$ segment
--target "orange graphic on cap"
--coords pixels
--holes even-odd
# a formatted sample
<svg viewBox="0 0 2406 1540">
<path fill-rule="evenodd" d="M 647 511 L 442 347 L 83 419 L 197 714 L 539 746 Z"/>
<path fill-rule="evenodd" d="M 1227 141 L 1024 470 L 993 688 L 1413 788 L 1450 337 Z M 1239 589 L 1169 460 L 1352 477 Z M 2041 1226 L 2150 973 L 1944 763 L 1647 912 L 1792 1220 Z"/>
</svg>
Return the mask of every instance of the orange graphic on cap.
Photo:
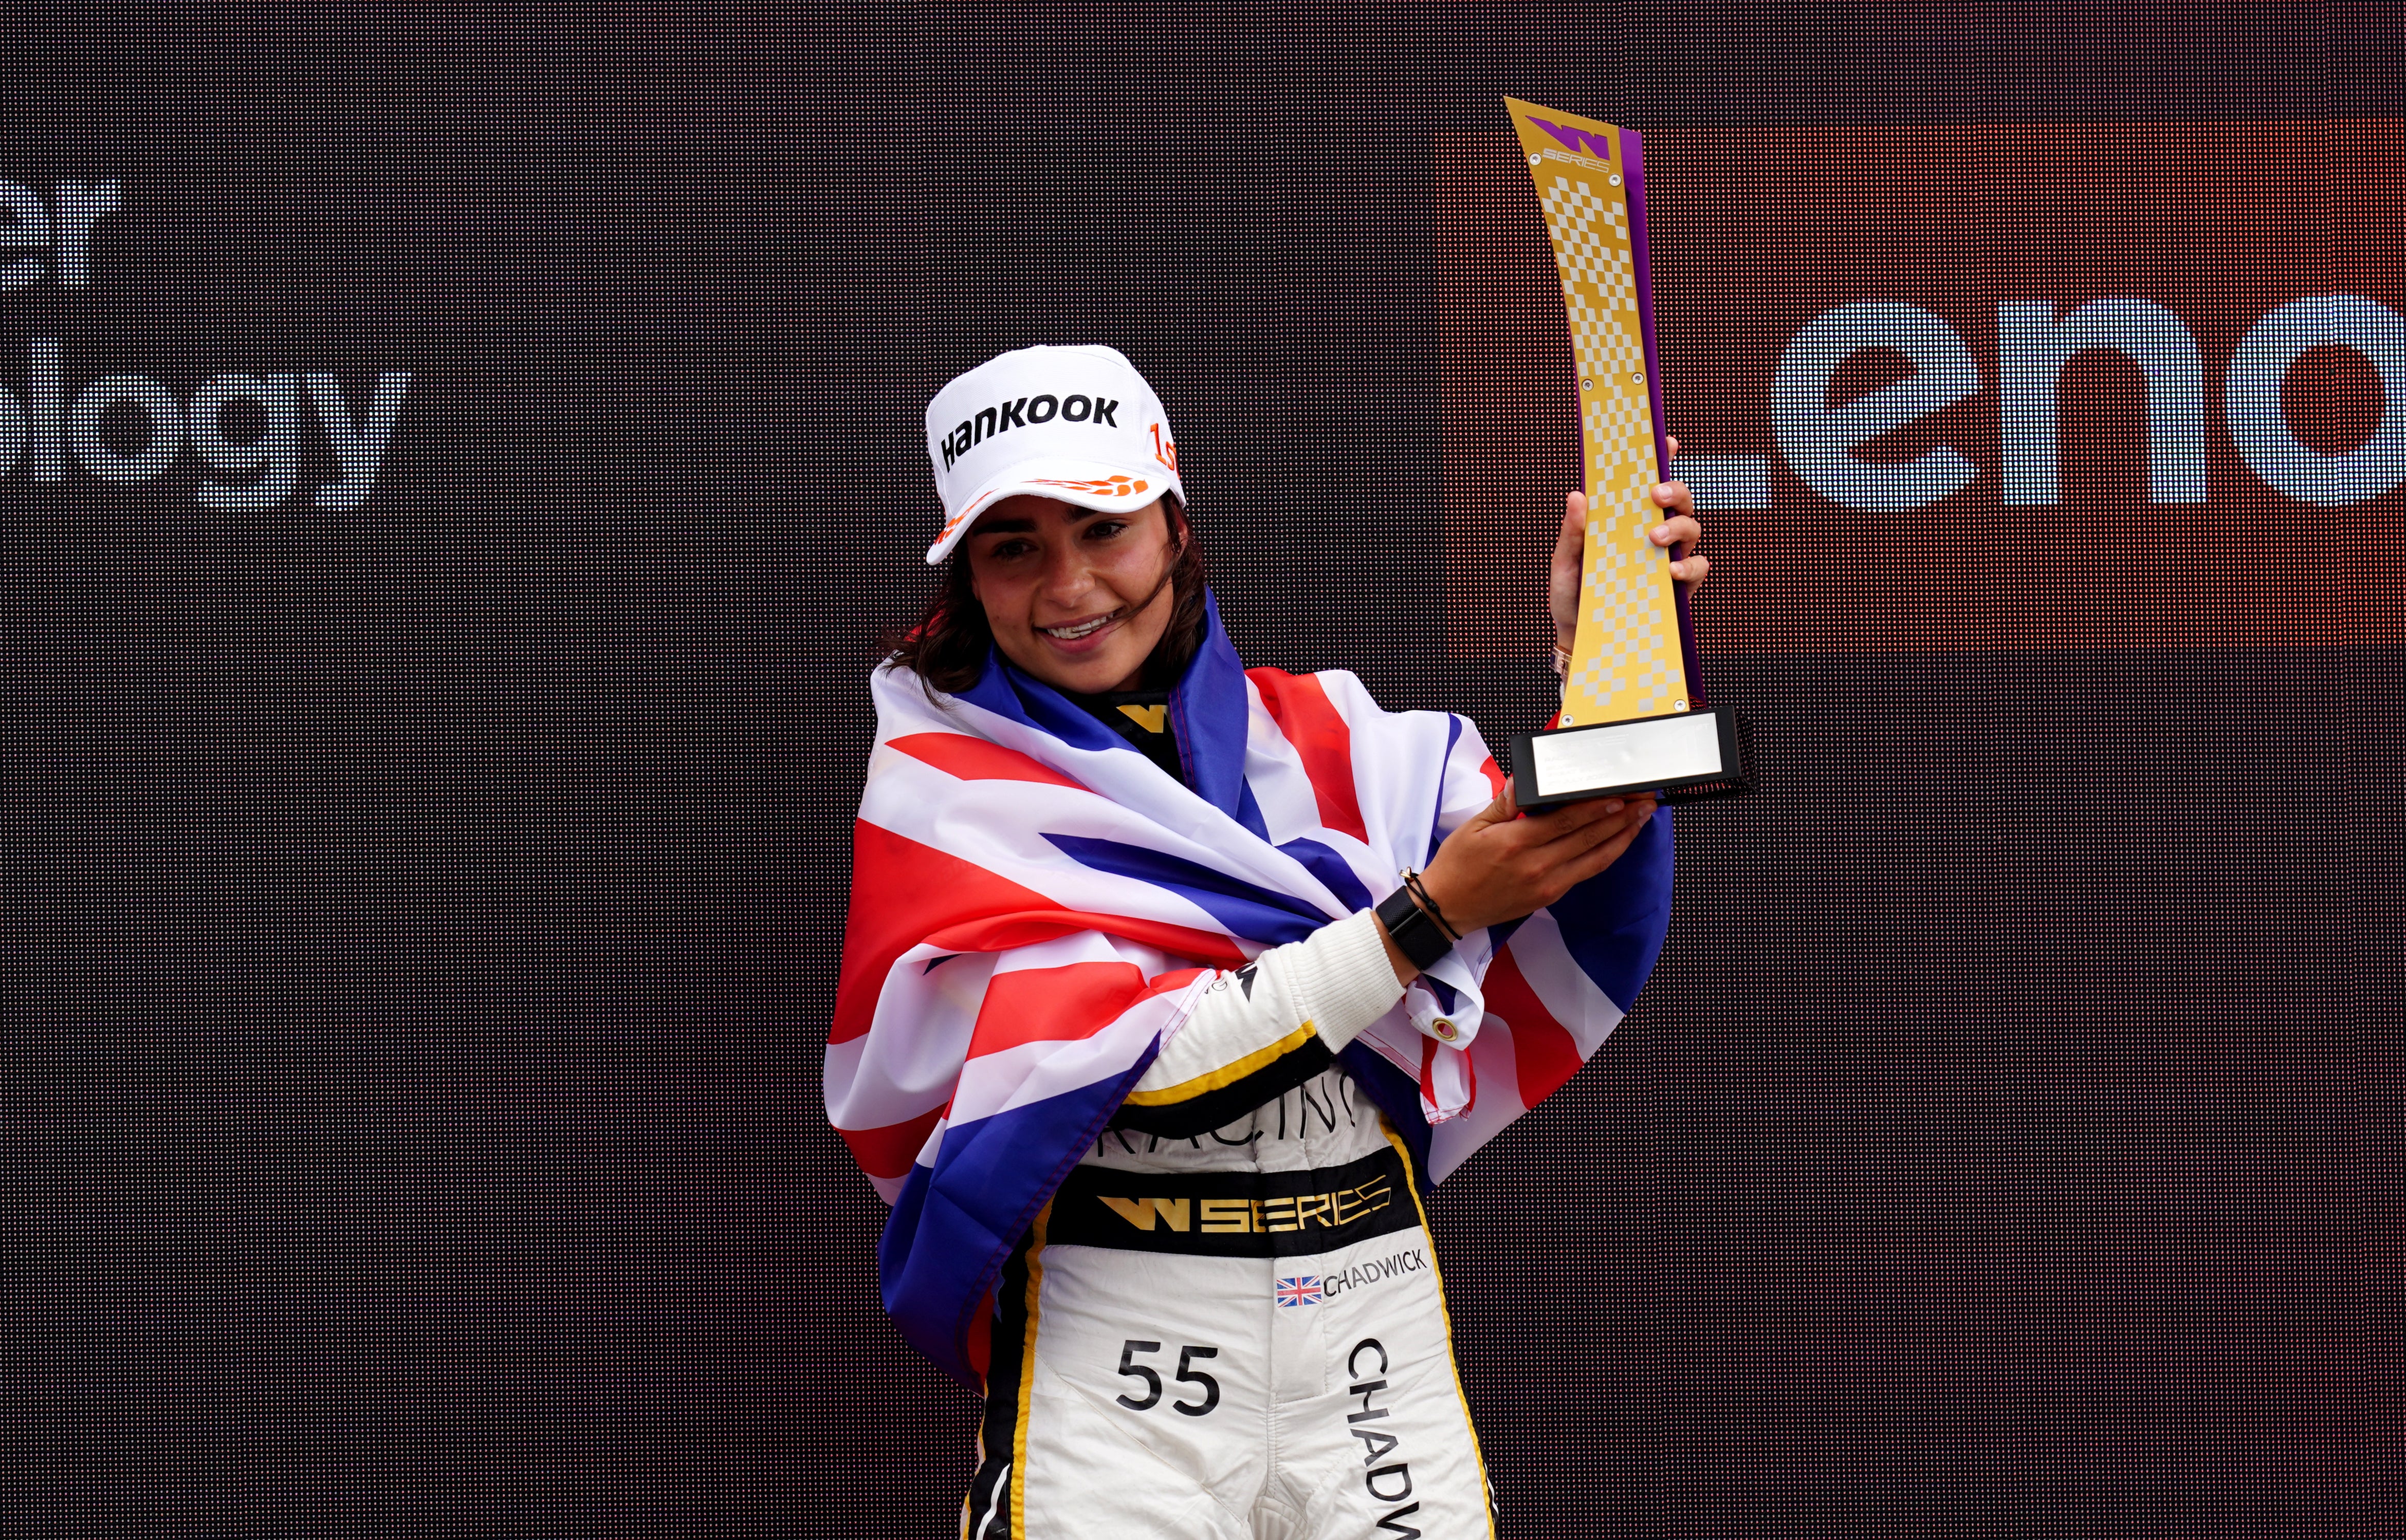
<svg viewBox="0 0 2406 1540">
<path fill-rule="evenodd" d="M 1032 479 L 1025 485 L 1054 487 L 1096 496 L 1132 496 L 1149 490 L 1149 483 L 1144 479 L 1114 474 L 1106 479 L 1074 480 L 1041 478 Z M 955 529 L 977 512 L 993 494 L 989 493 L 944 520 L 936 538 L 940 541 L 950 535 Z"/>
<path fill-rule="evenodd" d="M 1147 491 L 1149 484 L 1143 480 L 1115 475 L 1109 478 L 1080 481 L 1040 478 L 1031 480 L 1030 485 L 1050 486 L 1097 496 L 1127 496 Z"/>
</svg>

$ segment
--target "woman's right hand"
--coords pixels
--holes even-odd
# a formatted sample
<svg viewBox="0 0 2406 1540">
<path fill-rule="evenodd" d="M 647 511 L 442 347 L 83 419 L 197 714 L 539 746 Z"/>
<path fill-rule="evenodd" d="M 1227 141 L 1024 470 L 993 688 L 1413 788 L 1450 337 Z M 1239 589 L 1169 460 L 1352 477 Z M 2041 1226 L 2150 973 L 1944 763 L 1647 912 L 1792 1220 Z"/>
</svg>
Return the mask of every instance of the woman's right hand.
<svg viewBox="0 0 2406 1540">
<path fill-rule="evenodd" d="M 1575 647 L 1578 601 L 1583 578 L 1588 506 L 1584 494 L 1575 487 L 1566 493 L 1564 517 L 1550 564 L 1548 594 L 1557 644 L 1565 654 Z M 1653 544 L 1670 548 L 1670 573 L 1679 587 L 1692 595 L 1710 572 L 1712 562 L 1697 551 L 1704 531 L 1696 515 L 1692 491 L 1683 481 L 1657 483 L 1652 497 L 1663 512 L 1663 520 L 1649 530 Z M 1676 436 L 1668 439 L 1668 453 L 1676 458 L 1680 447 Z"/>
<path fill-rule="evenodd" d="M 1605 870 L 1621 856 L 1656 811 L 1653 793 L 1590 799 L 1520 816 L 1508 781 L 1501 796 L 1449 836 L 1421 875 L 1423 887 L 1454 929 L 1463 933 L 1521 918 L 1557 900 L 1571 887 Z"/>
</svg>

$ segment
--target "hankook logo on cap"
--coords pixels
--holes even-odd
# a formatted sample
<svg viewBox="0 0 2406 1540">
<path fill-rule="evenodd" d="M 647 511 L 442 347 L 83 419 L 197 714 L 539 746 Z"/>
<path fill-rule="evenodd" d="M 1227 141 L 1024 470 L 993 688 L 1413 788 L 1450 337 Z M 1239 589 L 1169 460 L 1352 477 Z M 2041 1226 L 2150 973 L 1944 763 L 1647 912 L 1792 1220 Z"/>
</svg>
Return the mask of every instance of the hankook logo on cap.
<svg viewBox="0 0 2406 1540">
<path fill-rule="evenodd" d="M 979 410 L 970 419 L 965 419 L 941 442 L 945 470 L 950 471 L 960 455 L 978 443 L 1015 428 L 1048 423 L 1056 417 L 1065 422 L 1117 428 L 1115 414 L 1121 401 L 1079 394 L 1059 396 L 1048 393 L 1024 397 Z"/>
</svg>

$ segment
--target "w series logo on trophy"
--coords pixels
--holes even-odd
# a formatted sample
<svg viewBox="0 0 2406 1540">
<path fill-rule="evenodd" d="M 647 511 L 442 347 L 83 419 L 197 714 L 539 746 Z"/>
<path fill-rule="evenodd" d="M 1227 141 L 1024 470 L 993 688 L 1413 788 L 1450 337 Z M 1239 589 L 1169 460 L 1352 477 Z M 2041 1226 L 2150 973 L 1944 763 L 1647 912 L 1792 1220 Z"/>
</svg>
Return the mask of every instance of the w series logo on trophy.
<svg viewBox="0 0 2406 1540">
<path fill-rule="evenodd" d="M 1554 728 L 1516 737 L 1510 745 L 1516 801 L 1524 808 L 1649 789 L 1674 802 L 1752 790 L 1749 726 L 1734 713 L 1713 710 L 1705 699 L 1688 602 L 1669 573 L 1670 554 L 1648 537 L 1661 514 L 1650 495 L 1666 461 L 1646 228 L 1641 141 L 1635 132 L 1506 98 L 1519 143 L 1531 169 L 1559 267 L 1578 382 L 1585 487 L 1589 513 L 1576 632 Z"/>
</svg>

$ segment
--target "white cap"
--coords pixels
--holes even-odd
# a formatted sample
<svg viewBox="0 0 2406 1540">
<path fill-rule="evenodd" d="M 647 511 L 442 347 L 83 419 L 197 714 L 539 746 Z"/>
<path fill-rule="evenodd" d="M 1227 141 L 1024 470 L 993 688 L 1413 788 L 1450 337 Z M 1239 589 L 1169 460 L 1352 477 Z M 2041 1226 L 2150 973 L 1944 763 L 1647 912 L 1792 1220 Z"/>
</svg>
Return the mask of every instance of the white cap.
<svg viewBox="0 0 2406 1540">
<path fill-rule="evenodd" d="M 937 394 L 927 410 L 927 444 L 945 519 L 926 558 L 930 565 L 941 563 L 984 510 L 1012 494 L 1032 493 L 1105 511 L 1134 511 L 1168 493 L 1185 502 L 1172 431 L 1156 394 L 1124 355 L 1106 346 L 1037 346 L 1006 352 L 955 377 Z"/>
</svg>

